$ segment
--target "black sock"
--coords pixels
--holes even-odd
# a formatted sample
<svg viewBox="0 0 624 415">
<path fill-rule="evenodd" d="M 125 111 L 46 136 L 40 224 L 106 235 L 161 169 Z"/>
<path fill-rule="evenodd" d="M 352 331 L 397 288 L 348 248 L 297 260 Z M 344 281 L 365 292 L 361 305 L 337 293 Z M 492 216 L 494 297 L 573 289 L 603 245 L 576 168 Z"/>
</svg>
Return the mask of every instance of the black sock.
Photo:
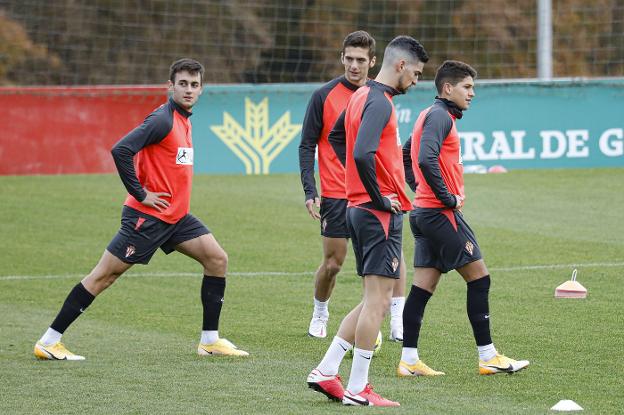
<svg viewBox="0 0 624 415">
<path fill-rule="evenodd" d="M 489 298 L 490 276 L 486 276 L 476 280 L 467 283 L 467 312 L 473 331 L 477 346 L 484 346 L 492 343 L 490 332 L 489 313 Z"/>
<path fill-rule="evenodd" d="M 403 347 L 417 348 L 418 340 L 420 331 L 425 308 L 432 295 L 433 294 L 419 287 L 412 285 L 410 292 L 406 300 L 403 312 L 403 325 L 404 329 L 403 338 Z"/>
<path fill-rule="evenodd" d="M 218 330 L 220 314 L 222 307 L 226 282 L 225 283 L 225 278 L 204 275 L 201 288 L 201 297 L 203 308 L 203 323 L 202 330 Z"/>
<path fill-rule="evenodd" d="M 62 334 L 86 309 L 92 302 L 94 300 L 95 296 L 88 292 L 85 288 L 82 283 L 78 283 L 72 290 L 67 297 L 57 316 L 50 327 Z"/>
</svg>

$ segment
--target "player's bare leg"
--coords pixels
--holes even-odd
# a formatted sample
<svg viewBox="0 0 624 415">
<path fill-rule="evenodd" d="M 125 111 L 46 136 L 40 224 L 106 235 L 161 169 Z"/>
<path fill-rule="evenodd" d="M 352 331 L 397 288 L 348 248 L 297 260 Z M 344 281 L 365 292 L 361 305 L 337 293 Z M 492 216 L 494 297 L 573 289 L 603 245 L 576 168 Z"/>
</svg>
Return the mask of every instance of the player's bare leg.
<svg viewBox="0 0 624 415">
<path fill-rule="evenodd" d="M 111 286 L 123 273 L 129 269 L 132 265 L 124 262 L 106 250 L 95 267 L 82 281 L 83 286 L 94 296 L 98 295 L 107 288 Z"/>
<path fill-rule="evenodd" d="M 430 268 L 416 267 L 414 270 L 413 285 L 414 285 L 433 294 L 434 293 L 441 278 L 442 273 L 438 269 L 434 268 Z"/>
<path fill-rule="evenodd" d="M 182 243 L 175 247 L 176 250 L 194 259 L 202 265 L 204 269 L 204 274 L 221 278 L 225 278 L 227 270 L 228 260 L 227 254 L 219 244 L 212 234 L 205 234 Z"/>
<path fill-rule="evenodd" d="M 461 267 L 456 270 L 462 277 L 467 283 L 489 276 L 489 273 L 486 265 L 482 258 L 476 261 L 472 262 Z"/>
<path fill-rule="evenodd" d="M 379 329 L 389 307 L 391 299 L 395 279 L 382 276 L 372 275 L 364 276 L 364 297 L 362 303 L 362 307 L 357 322 L 355 333 L 355 343 L 356 347 L 368 350 L 373 350 Z"/>
<path fill-rule="evenodd" d="M 323 260 L 316 272 L 315 279 L 314 309 L 312 318 L 310 322 L 308 333 L 311 337 L 324 338 L 327 336 L 327 323 L 329 316 L 328 303 L 336 281 L 336 277 L 340 270 L 344 262 L 347 253 L 348 241 L 346 238 L 338 238 L 322 237 L 323 253 Z"/>
<path fill-rule="evenodd" d="M 343 319 L 339 328 L 337 335 L 341 338 L 345 340 L 353 345 L 355 342 L 355 334 L 358 320 L 363 306 L 363 302 L 360 302 L 357 306 L 350 311 Z"/>
<path fill-rule="evenodd" d="M 47 360 L 84 360 L 83 356 L 76 355 L 65 348 L 61 342 L 61 338 L 66 329 L 81 315 L 99 294 L 114 283 L 116 279 L 132 266 L 120 260 L 109 252 L 105 251 L 96 266 L 83 280 L 74 287 L 67 297 L 56 318 L 35 346 L 34 353 L 37 358 Z"/>
<path fill-rule="evenodd" d="M 218 327 L 224 296 L 228 258 L 226 253 L 216 240 L 212 234 L 205 234 L 177 245 L 175 249 L 199 262 L 203 267 L 204 276 L 202 280 L 201 295 L 203 310 L 203 322 L 198 354 L 203 355 L 215 355 L 248 356 L 247 352 L 239 349 L 233 344 L 227 340 L 219 337 Z"/>
</svg>

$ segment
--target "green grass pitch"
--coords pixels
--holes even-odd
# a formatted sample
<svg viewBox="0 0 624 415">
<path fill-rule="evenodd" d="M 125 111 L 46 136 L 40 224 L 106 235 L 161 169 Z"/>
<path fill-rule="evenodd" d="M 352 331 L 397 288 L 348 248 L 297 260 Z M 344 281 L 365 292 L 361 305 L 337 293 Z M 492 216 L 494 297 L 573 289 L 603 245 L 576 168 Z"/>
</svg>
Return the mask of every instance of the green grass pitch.
<svg viewBox="0 0 624 415">
<path fill-rule="evenodd" d="M 70 349 L 87 357 L 85 362 L 39 362 L 32 355 L 32 346 L 51 322 L 71 287 L 92 268 L 117 228 L 125 191 L 115 175 L 19 177 L 0 177 L 0 414 L 133 414 L 350 413 L 529 414 L 545 414 L 559 399 L 572 399 L 585 408 L 584 414 L 623 413 L 624 337 L 624 169 L 581 170 L 515 171 L 501 175 L 470 175 L 465 178 L 468 196 L 465 214 L 476 233 L 492 275 L 491 306 L 493 340 L 500 351 L 512 357 L 531 360 L 531 367 L 515 375 L 477 376 L 477 356 L 465 310 L 465 285 L 454 271 L 444 277 L 426 312 L 419 350 L 422 358 L 432 367 L 446 372 L 447 376 L 431 379 L 398 379 L 395 374 L 401 345 L 387 341 L 371 366 L 370 380 L 381 394 L 401 402 L 401 409 L 345 408 L 308 389 L 304 379 L 321 358 L 343 315 L 360 300 L 361 288 L 350 251 L 330 304 L 330 335 L 323 341 L 306 337 L 312 303 L 313 273 L 321 258 L 318 224 L 306 215 L 298 175 L 242 176 L 196 176 L 191 210 L 206 223 L 229 254 L 230 270 L 220 333 L 251 353 L 250 359 L 200 358 L 195 353 L 201 321 L 199 293 L 201 268 L 180 254 L 165 255 L 159 252 L 148 266 L 137 266 L 99 297 L 63 338 Z M 574 267 L 579 269 L 578 280 L 590 290 L 586 300 L 554 300 L 554 287 L 569 278 Z M 404 251 L 409 264 L 414 243 L 405 220 Z M 345 360 L 340 373 L 347 378 L 351 360 Z M 387 337 L 387 320 L 382 331 Z"/>
</svg>

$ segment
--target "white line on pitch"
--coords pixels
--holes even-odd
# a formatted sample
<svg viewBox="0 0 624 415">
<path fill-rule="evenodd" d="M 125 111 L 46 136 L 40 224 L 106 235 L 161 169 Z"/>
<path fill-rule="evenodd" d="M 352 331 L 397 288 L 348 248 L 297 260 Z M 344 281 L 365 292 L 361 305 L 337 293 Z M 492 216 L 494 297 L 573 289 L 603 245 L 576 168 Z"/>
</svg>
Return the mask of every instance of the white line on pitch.
<svg viewBox="0 0 624 415">
<path fill-rule="evenodd" d="M 587 267 L 624 267 L 624 262 L 613 262 L 611 263 L 583 263 L 561 264 L 532 265 L 522 266 L 496 267 L 489 268 L 492 272 L 497 272 L 527 271 L 529 270 L 578 268 Z M 51 279 L 80 278 L 85 276 L 82 274 L 67 274 L 63 275 L 12 275 L 0 276 L 0 281 L 25 280 L 42 280 Z M 310 276 L 314 274 L 312 271 L 304 272 L 282 272 L 268 271 L 266 272 L 231 272 L 227 274 L 230 276 L 253 277 L 260 276 Z M 199 273 L 178 272 L 157 272 L 155 273 L 129 273 L 124 275 L 124 278 L 133 277 L 196 277 L 200 275 Z M 354 270 L 342 270 L 342 274 L 356 273 Z"/>
<path fill-rule="evenodd" d="M 582 267 L 624 267 L 624 262 L 614 262 L 612 263 L 584 263 L 562 264 L 538 265 L 519 266 L 501 267 L 496 267 L 490 268 L 490 270 L 499 272 L 514 271 L 530 270 L 551 269 L 579 268 Z"/>
<path fill-rule="evenodd" d="M 64 275 L 42 275 L 38 276 L 32 275 L 16 275 L 0 276 L 0 281 L 9 280 L 38 280 L 53 279 L 76 278 L 84 277 L 84 274 L 66 274 Z M 200 273 L 176 272 L 156 272 L 154 273 L 128 273 L 123 275 L 123 278 L 142 277 L 197 277 L 201 275 Z M 313 272 L 273 272 L 269 271 L 267 272 L 229 272 L 227 276 L 299 276 L 313 275 Z"/>
</svg>

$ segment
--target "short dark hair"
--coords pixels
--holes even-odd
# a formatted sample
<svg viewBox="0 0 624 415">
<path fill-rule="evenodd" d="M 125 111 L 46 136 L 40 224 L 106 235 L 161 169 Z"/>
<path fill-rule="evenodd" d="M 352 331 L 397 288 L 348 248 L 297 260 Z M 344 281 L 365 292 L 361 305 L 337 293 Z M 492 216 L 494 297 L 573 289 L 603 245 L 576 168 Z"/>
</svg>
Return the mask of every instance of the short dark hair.
<svg viewBox="0 0 624 415">
<path fill-rule="evenodd" d="M 197 61 L 193 59 L 187 58 L 182 58 L 172 63 L 170 67 L 169 80 L 174 83 L 175 81 L 175 77 L 178 72 L 185 71 L 189 72 L 191 75 L 200 74 L 200 83 L 204 84 L 203 83 L 204 68 L 202 64 Z"/>
<path fill-rule="evenodd" d="M 343 47 L 342 51 L 344 55 L 346 47 L 359 47 L 364 49 L 368 49 L 369 58 L 371 59 L 375 56 L 375 52 L 376 44 L 375 39 L 367 32 L 362 30 L 358 30 L 347 35 L 343 42 Z"/>
<path fill-rule="evenodd" d="M 439 94 L 442 92 L 442 88 L 445 83 L 449 83 L 454 86 L 465 78 L 469 76 L 475 79 L 477 75 L 477 73 L 475 69 L 469 65 L 463 62 L 454 60 L 448 60 L 443 62 L 436 72 L 435 83 L 436 88 Z"/>
<path fill-rule="evenodd" d="M 384 62 L 388 56 L 389 58 L 392 51 L 399 51 L 407 53 L 414 60 L 418 60 L 423 63 L 428 63 L 429 57 L 423 46 L 415 39 L 409 36 L 402 35 L 394 38 L 386 47 L 384 54 Z"/>
</svg>

